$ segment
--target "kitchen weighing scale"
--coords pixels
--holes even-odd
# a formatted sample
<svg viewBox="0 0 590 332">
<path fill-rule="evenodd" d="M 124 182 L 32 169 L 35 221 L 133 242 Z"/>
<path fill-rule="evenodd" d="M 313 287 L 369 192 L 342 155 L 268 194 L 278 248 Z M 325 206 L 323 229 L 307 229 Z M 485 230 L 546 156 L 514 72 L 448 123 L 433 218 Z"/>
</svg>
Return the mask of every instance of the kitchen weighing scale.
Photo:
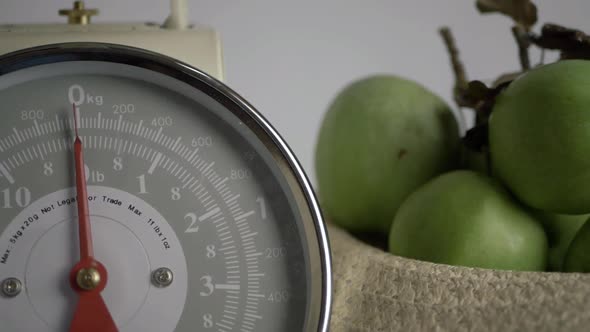
<svg viewBox="0 0 590 332">
<path fill-rule="evenodd" d="M 252 106 L 221 82 L 223 71 L 220 42 L 216 32 L 208 28 L 188 26 L 183 1 L 172 1 L 170 18 L 163 24 L 90 24 L 91 16 L 99 13 L 78 0 L 72 9 L 60 10 L 70 24 L 0 25 L 0 216 L 0 324 L 2 331 L 142 332 L 149 331 L 327 331 L 331 296 L 330 258 L 326 231 L 316 199 L 303 170 L 282 138 Z"/>
</svg>

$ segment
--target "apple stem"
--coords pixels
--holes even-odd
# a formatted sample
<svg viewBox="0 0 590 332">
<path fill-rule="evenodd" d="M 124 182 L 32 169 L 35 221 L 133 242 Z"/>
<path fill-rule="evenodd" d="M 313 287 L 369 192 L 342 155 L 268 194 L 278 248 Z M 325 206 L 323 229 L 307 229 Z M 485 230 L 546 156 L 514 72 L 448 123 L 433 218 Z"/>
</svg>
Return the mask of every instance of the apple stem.
<svg viewBox="0 0 590 332">
<path fill-rule="evenodd" d="M 452 67 L 453 72 L 455 79 L 455 83 L 453 91 L 454 93 L 454 99 L 459 107 L 463 107 L 468 106 L 464 99 L 464 94 L 468 87 L 468 81 L 465 68 L 459 56 L 459 51 L 456 46 L 455 39 L 450 28 L 448 27 L 441 27 L 439 31 L 448 52 Z"/>
<path fill-rule="evenodd" d="M 514 37 L 518 47 L 520 63 L 523 71 L 526 71 L 530 69 L 530 61 L 529 54 L 528 50 L 531 44 L 529 37 L 526 31 L 522 26 L 517 25 L 512 27 L 512 33 Z"/>
</svg>

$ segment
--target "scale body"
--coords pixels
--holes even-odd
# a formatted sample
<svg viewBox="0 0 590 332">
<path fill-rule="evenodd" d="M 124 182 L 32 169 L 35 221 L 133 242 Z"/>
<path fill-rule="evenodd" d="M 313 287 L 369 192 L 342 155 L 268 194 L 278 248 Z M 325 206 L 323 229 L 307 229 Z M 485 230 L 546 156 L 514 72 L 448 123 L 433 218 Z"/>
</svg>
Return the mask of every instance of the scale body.
<svg viewBox="0 0 590 332">
<path fill-rule="evenodd" d="M 156 24 L 142 23 L 134 24 L 90 24 L 86 25 L 64 24 L 5 25 L 0 24 L 0 55 L 36 46 L 72 42 L 98 42 L 131 46 L 156 52 L 176 59 L 201 70 L 219 80 L 224 80 L 221 42 L 217 33 L 212 29 L 205 27 L 199 27 L 181 30 L 166 28 Z"/>
<path fill-rule="evenodd" d="M 65 25 L 0 25 L 0 99 L 3 114 L 0 126 L 0 213 L 4 220 L 0 225 L 0 322 L 3 331 L 82 331 L 71 323 L 83 298 L 70 274 L 82 245 L 78 237 L 79 199 L 87 199 L 95 255 L 105 266 L 109 277 L 101 294 L 118 331 L 327 331 L 331 298 L 331 274 L 328 241 L 321 213 L 309 182 L 290 149 L 274 129 L 251 105 L 222 83 L 223 69 L 220 42 L 216 32 L 207 28 L 170 29 L 151 24 Z M 86 197 L 81 198 L 73 164 L 75 131 L 83 142 Z"/>
</svg>

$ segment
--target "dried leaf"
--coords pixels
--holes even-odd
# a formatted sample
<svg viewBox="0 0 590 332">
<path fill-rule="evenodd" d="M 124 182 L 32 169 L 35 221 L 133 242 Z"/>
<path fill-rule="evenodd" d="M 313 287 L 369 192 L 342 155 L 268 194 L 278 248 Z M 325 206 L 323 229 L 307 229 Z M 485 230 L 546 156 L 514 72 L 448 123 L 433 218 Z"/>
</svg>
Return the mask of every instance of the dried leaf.
<svg viewBox="0 0 590 332">
<path fill-rule="evenodd" d="M 590 51 L 590 36 L 579 30 L 567 28 L 559 25 L 547 23 L 543 27 L 539 36 L 532 34 L 531 41 L 538 46 L 545 49 L 559 50 L 563 52 L 571 52 Z"/>
<path fill-rule="evenodd" d="M 590 51 L 586 50 L 582 50 L 580 51 L 567 51 L 561 52 L 560 60 L 564 60 L 578 59 L 583 60 L 590 60 Z"/>
<path fill-rule="evenodd" d="M 477 110 L 481 103 L 485 102 L 488 96 L 492 94 L 494 90 L 488 88 L 485 84 L 480 81 L 472 81 L 468 83 L 466 88 L 457 91 L 457 98 L 460 102 L 459 106 L 470 108 Z"/>
<path fill-rule="evenodd" d="M 532 43 L 543 49 L 559 50 L 561 53 L 561 59 L 590 59 L 590 36 L 582 31 L 565 27 L 559 25 L 547 23 L 542 28 L 540 35 L 530 34 L 530 39 Z"/>
<path fill-rule="evenodd" d="M 467 92 L 471 99 L 475 101 L 480 101 L 486 99 L 493 91 L 493 89 L 489 89 L 483 82 L 476 80 L 475 80 L 468 83 L 468 87 Z"/>
<path fill-rule="evenodd" d="M 529 0 L 477 0 L 476 5 L 480 13 L 494 13 L 498 12 L 511 17 L 515 22 L 521 25 L 527 30 L 537 22 L 537 7 Z"/>
</svg>

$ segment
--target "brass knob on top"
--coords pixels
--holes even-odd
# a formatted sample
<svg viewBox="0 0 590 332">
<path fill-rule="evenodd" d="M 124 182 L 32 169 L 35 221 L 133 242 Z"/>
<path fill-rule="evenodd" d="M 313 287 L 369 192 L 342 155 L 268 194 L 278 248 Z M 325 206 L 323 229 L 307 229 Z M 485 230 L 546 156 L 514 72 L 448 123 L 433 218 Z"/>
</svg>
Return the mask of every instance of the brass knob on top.
<svg viewBox="0 0 590 332">
<path fill-rule="evenodd" d="M 72 9 L 63 9 L 59 10 L 59 16 L 68 16 L 68 23 L 73 24 L 86 25 L 90 23 L 91 17 L 99 14 L 98 9 L 86 9 L 83 1 L 75 1 Z"/>
</svg>

